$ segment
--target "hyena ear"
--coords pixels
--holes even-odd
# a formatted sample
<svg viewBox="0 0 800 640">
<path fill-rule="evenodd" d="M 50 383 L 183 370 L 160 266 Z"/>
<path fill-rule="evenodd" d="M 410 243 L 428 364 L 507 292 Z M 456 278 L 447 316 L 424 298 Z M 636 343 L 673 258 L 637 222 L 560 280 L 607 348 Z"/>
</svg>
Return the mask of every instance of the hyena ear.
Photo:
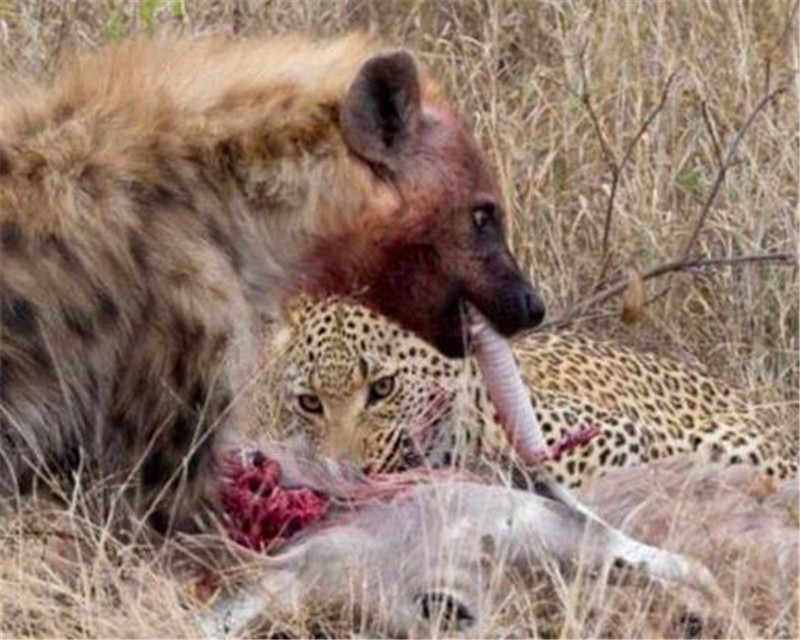
<svg viewBox="0 0 800 640">
<path fill-rule="evenodd" d="M 369 59 L 363 64 L 350 88 L 342 106 L 340 117 L 343 134 L 348 146 L 356 153 L 371 162 L 382 165 L 391 170 L 395 170 L 404 151 L 408 146 L 418 126 L 421 112 L 419 79 L 416 64 L 412 56 L 403 50 L 394 53 L 377 55 Z"/>
</svg>

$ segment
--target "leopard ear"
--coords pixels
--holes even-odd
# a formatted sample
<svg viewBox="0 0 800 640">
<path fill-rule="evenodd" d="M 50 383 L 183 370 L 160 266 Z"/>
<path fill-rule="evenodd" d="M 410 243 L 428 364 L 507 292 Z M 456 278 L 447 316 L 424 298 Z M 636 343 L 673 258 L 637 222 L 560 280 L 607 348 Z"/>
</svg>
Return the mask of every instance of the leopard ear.
<svg viewBox="0 0 800 640">
<path fill-rule="evenodd" d="M 293 329 L 298 328 L 307 318 L 314 303 L 314 299 L 307 293 L 301 293 L 286 301 L 281 306 L 281 317 L 283 324 Z"/>
<path fill-rule="evenodd" d="M 301 293 L 283 301 L 280 306 L 280 320 L 270 342 L 270 349 L 275 354 L 283 354 L 293 345 L 299 332 L 301 332 L 304 323 L 308 317 L 313 300 L 308 294 Z"/>
<path fill-rule="evenodd" d="M 279 358 L 288 351 L 293 342 L 294 336 L 293 327 L 286 325 L 281 325 L 272 337 L 270 347 L 270 353 Z"/>
</svg>

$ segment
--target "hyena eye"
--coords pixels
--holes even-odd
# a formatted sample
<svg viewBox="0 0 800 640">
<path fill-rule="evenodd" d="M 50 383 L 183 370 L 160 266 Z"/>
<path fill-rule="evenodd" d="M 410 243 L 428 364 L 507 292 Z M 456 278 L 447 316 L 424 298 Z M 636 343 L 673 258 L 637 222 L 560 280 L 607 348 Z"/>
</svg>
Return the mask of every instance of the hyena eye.
<svg viewBox="0 0 800 640">
<path fill-rule="evenodd" d="M 497 206 L 494 203 L 488 202 L 480 205 L 472 210 L 473 227 L 479 232 L 496 225 L 498 218 Z"/>
<path fill-rule="evenodd" d="M 307 413 L 312 414 L 323 414 L 323 407 L 321 399 L 317 396 L 312 394 L 300 394 L 297 398 L 298 404 L 301 409 Z"/>
<path fill-rule="evenodd" d="M 370 385 L 369 394 L 367 401 L 368 406 L 391 395 L 395 388 L 395 376 L 393 375 L 381 377 Z"/>
</svg>

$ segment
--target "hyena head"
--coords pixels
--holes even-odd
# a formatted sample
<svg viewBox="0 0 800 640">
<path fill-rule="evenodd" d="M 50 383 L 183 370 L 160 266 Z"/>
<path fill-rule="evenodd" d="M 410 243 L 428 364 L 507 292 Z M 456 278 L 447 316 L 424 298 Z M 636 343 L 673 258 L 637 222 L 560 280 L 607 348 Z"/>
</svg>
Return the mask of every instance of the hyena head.
<svg viewBox="0 0 800 640">
<path fill-rule="evenodd" d="M 347 295 L 396 320 L 431 343 L 447 356 L 463 356 L 465 347 L 461 302 L 471 302 L 507 337 L 541 323 L 545 307 L 511 254 L 506 239 L 506 217 L 495 181 L 466 124 L 420 78 L 414 59 L 403 51 L 373 56 L 361 65 L 339 109 L 339 127 L 351 161 L 368 167 L 373 180 L 389 187 L 390 197 L 368 200 L 348 222 L 338 221 L 336 232 L 323 234 L 312 252 L 318 268 L 317 288 L 323 293 Z"/>
</svg>

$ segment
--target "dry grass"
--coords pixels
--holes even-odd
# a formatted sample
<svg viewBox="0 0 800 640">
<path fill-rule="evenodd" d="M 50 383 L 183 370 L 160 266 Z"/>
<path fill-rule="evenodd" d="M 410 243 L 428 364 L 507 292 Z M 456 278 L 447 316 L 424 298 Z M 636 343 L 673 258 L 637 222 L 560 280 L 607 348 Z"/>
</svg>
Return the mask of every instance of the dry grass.
<svg viewBox="0 0 800 640">
<path fill-rule="evenodd" d="M 796 0 L 631 2 L 399 0 L 372 1 L 137 0 L 0 0 L 0 70 L 50 74 L 66 52 L 168 25 L 192 32 L 272 33 L 295 29 L 330 35 L 351 28 L 374 29 L 389 41 L 414 49 L 435 70 L 472 121 L 494 163 L 513 218 L 513 241 L 517 252 L 540 287 L 554 317 L 592 291 L 601 274 L 603 225 L 611 178 L 606 154 L 583 98 L 587 93 L 608 149 L 619 160 L 648 113 L 658 104 L 667 77 L 676 74 L 659 115 L 640 139 L 620 175 L 609 242 L 609 276 L 632 264 L 641 270 L 680 256 L 716 175 L 718 152 L 724 151 L 768 88 L 787 87 L 754 121 L 721 188 L 695 248 L 696 254 L 712 256 L 796 250 L 798 227 L 798 71 L 797 4 Z M 707 365 L 712 371 L 750 392 L 753 399 L 789 428 L 797 427 L 798 361 L 798 275 L 796 267 L 754 264 L 672 275 L 645 283 L 649 304 L 640 323 L 630 326 L 619 322 L 619 299 L 593 309 L 578 323 L 583 330 Z M 110 565 L 105 551 L 80 567 L 79 579 L 63 586 L 50 567 L 40 537 L 20 528 L 30 517 L 3 519 L 1 636 L 142 636 L 191 635 L 194 631 L 169 579 L 125 546 Z M 496 634 L 543 633 L 525 613 L 525 594 L 503 610 L 515 623 L 497 623 Z M 553 633 L 577 637 L 598 633 L 585 617 L 573 617 Z M 631 615 L 619 634 L 658 635 L 642 615 Z M 737 595 L 745 604 L 759 590 L 752 586 Z M 768 625 L 760 632 L 775 636 L 780 630 Z M 133 576 L 130 585 L 121 586 L 121 575 Z M 720 635 L 738 634 L 723 624 Z M 789 632 L 797 634 L 795 610 Z"/>
</svg>

